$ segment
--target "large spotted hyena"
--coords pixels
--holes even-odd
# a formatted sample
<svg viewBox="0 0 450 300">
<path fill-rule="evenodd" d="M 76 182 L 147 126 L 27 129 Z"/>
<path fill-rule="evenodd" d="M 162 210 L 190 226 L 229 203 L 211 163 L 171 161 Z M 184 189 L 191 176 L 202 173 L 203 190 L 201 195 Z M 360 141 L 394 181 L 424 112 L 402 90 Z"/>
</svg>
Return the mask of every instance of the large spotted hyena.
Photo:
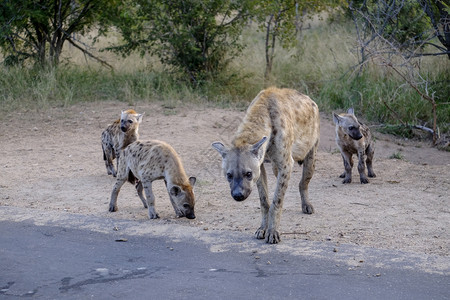
<svg viewBox="0 0 450 300">
<path fill-rule="evenodd" d="M 109 212 L 117 211 L 117 197 L 122 186 L 127 180 L 133 184 L 138 180 L 136 187 L 139 196 L 146 209 L 148 206 L 148 214 L 150 219 L 154 219 L 159 218 L 154 206 L 155 198 L 152 191 L 152 182 L 159 179 L 163 179 L 165 183 L 173 207 L 177 216 L 191 219 L 195 219 L 194 208 L 195 202 L 193 188 L 196 181 L 195 177 L 187 177 L 180 158 L 173 148 L 165 142 L 154 140 L 148 141 L 136 141 L 127 146 L 123 151 L 119 163 L 116 183 L 112 191 Z M 144 189 L 146 197 L 142 194 Z"/>
<path fill-rule="evenodd" d="M 231 148 L 227 148 L 220 142 L 216 142 L 211 145 L 222 155 L 222 166 L 224 174 L 230 184 L 231 196 L 237 201 L 244 201 L 250 194 L 255 181 L 259 192 L 262 217 L 261 225 L 255 234 L 258 239 L 265 239 L 267 243 L 278 243 L 280 239 L 279 227 L 284 198 L 294 163 L 303 164 L 303 172 L 299 187 L 302 203 L 302 211 L 307 214 L 311 214 L 315 211 L 309 201 L 308 192 L 308 186 L 314 172 L 316 153 L 319 141 L 319 113 L 318 106 L 309 97 L 294 90 L 288 89 L 269 88 L 260 92 L 248 107 L 244 120 L 240 125 L 232 142 Z M 269 205 L 266 171 L 263 162 L 270 159 L 277 182 L 272 204 Z"/>
<path fill-rule="evenodd" d="M 142 121 L 143 114 L 139 114 L 131 108 L 125 111 L 122 111 L 120 119 L 116 120 L 114 123 L 109 125 L 102 133 L 101 141 L 102 141 L 103 156 L 107 170 L 107 174 L 116 177 L 116 171 L 113 164 L 113 160 L 117 157 L 117 166 L 121 150 L 139 138 L 138 129 L 139 129 L 139 125 Z"/>
<path fill-rule="evenodd" d="M 368 175 L 370 177 L 376 177 L 372 167 L 372 163 L 374 154 L 374 147 L 370 130 L 367 126 L 359 122 L 354 114 L 353 108 L 351 108 L 345 113 L 339 115 L 333 112 L 333 120 L 336 126 L 336 142 L 341 152 L 345 170 L 339 177 L 344 178 L 343 183 L 351 183 L 352 176 L 353 160 L 352 158 L 353 154 L 357 154 L 358 158 L 358 169 L 360 176 L 360 181 L 363 185 L 369 182 L 365 174 L 365 166 L 367 163 Z"/>
</svg>

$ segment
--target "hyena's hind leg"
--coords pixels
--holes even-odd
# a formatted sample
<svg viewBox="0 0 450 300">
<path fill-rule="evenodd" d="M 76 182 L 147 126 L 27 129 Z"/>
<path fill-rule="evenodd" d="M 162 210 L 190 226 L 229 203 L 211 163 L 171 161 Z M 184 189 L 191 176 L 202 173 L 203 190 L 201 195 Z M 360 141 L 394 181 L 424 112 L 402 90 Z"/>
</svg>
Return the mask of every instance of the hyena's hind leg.
<svg viewBox="0 0 450 300">
<path fill-rule="evenodd" d="M 144 197 L 143 192 L 144 189 L 141 181 L 139 180 L 137 180 L 136 185 L 135 187 L 139 197 L 141 200 L 144 206 L 144 208 L 148 208 L 147 201 L 148 200 Z"/>
<path fill-rule="evenodd" d="M 368 177 L 372 177 L 372 178 L 376 177 L 376 174 L 374 173 L 372 165 L 374 153 L 374 148 L 372 143 L 370 143 L 366 150 L 366 154 L 367 158 L 366 159 L 366 163 L 368 171 Z"/>
<path fill-rule="evenodd" d="M 148 209 L 148 214 L 150 219 L 155 219 L 159 218 L 159 216 L 156 212 L 154 204 L 155 204 L 155 199 L 154 195 L 152 191 L 152 184 L 150 181 L 146 181 L 142 184 L 146 194 Z"/>
<path fill-rule="evenodd" d="M 112 147 L 102 144 L 103 154 L 103 156 L 108 175 L 113 175 L 113 177 L 116 177 L 117 174 L 113 164 L 113 161 L 115 157 L 115 153 Z"/>
<path fill-rule="evenodd" d="M 303 164 L 303 169 L 302 176 L 301 180 L 299 184 L 299 189 L 301 197 L 302 205 L 302 211 L 307 214 L 311 214 L 314 213 L 314 209 L 309 200 L 309 196 L 308 189 L 309 183 L 314 173 L 315 169 L 315 162 L 317 151 L 318 145 L 318 141 L 307 155 L 303 162 L 299 161 L 299 165 Z"/>
</svg>

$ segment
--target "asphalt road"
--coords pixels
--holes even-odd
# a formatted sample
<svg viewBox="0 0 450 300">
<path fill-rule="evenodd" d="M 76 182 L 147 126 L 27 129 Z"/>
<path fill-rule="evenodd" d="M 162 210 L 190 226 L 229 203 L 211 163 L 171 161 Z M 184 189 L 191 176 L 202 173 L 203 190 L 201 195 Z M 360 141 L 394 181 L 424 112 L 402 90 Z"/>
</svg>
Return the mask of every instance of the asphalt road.
<svg viewBox="0 0 450 300">
<path fill-rule="evenodd" d="M 0 299 L 30 298 L 35 299 L 268 299 L 450 299 L 450 269 L 439 269 L 440 259 L 448 264 L 448 258 L 439 258 L 347 245 L 336 246 L 328 243 L 320 243 L 298 240 L 283 242 L 278 245 L 269 245 L 254 239 L 250 233 L 230 232 L 221 231 L 215 232 L 169 224 L 155 230 L 159 225 L 146 222 L 122 221 L 66 213 L 62 216 L 52 212 L 0 207 Z M 136 230 L 143 227 L 147 230 Z"/>
</svg>

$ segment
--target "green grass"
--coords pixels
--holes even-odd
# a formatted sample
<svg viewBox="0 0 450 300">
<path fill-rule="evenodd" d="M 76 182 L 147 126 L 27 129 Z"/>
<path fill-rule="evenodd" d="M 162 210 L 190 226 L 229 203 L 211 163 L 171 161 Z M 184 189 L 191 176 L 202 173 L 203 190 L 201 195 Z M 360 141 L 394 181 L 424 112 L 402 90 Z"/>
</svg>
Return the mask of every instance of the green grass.
<svg viewBox="0 0 450 300">
<path fill-rule="evenodd" d="M 396 152 L 392 154 L 389 158 L 390 159 L 395 159 L 402 160 L 404 159 L 404 155 L 400 152 Z"/>
<path fill-rule="evenodd" d="M 311 96 L 318 104 L 321 110 L 327 113 L 344 111 L 353 106 L 357 115 L 373 123 L 392 125 L 414 124 L 432 127 L 432 116 L 431 105 L 391 70 L 373 63 L 368 64 L 362 73 L 358 74 L 351 68 L 357 64 L 355 35 L 351 24 L 319 22 L 315 20 L 310 27 L 302 32 L 297 47 L 290 49 L 276 48 L 273 72 L 268 82 L 264 81 L 265 58 L 264 53 L 264 35 L 251 26 L 243 33 L 242 40 L 247 45 L 242 54 L 231 62 L 228 69 L 215 78 L 205 82 L 200 87 L 194 88 L 183 77 L 173 76 L 153 57 L 142 57 L 135 55 L 124 58 L 111 53 L 101 52 L 97 54 L 114 66 L 113 72 L 98 65 L 95 61 L 87 59 L 74 49 L 65 48 L 63 62 L 59 68 L 47 70 L 31 68 L 12 68 L 0 67 L 0 111 L 7 112 L 23 109 L 43 109 L 54 106 L 67 106 L 90 101 L 117 100 L 132 104 L 137 101 L 160 101 L 171 104 L 185 102 L 244 109 L 260 90 L 269 85 L 294 88 Z M 423 58 L 414 62 L 416 73 L 427 79 L 427 84 L 417 84 L 420 89 L 434 96 L 438 104 L 437 118 L 440 133 L 450 132 L 450 63 L 446 56 Z M 115 37 L 101 42 L 98 48 L 109 44 Z M 419 78 L 413 78 L 417 83 Z"/>
</svg>

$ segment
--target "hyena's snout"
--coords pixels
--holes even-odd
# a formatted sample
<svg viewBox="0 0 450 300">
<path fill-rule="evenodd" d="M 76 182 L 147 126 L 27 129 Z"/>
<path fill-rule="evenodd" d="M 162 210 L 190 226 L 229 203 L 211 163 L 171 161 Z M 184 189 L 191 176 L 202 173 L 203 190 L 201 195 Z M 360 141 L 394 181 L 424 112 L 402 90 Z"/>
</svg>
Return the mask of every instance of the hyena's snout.
<svg viewBox="0 0 450 300">
<path fill-rule="evenodd" d="M 349 133 L 350 137 L 355 140 L 360 140 L 363 136 L 360 130 L 358 129 L 354 129 L 350 128 Z"/>
<path fill-rule="evenodd" d="M 246 199 L 250 194 L 251 190 L 246 189 L 240 186 L 236 186 L 231 188 L 231 195 L 235 201 L 242 201 Z"/>
<path fill-rule="evenodd" d="M 193 208 L 188 204 L 184 204 L 183 207 L 182 213 L 181 217 L 185 216 L 186 218 L 191 219 L 195 219 L 196 217 L 194 212 L 194 208 Z"/>
<path fill-rule="evenodd" d="M 360 140 L 363 136 L 360 132 L 359 134 L 351 137 L 355 140 Z"/>
</svg>

